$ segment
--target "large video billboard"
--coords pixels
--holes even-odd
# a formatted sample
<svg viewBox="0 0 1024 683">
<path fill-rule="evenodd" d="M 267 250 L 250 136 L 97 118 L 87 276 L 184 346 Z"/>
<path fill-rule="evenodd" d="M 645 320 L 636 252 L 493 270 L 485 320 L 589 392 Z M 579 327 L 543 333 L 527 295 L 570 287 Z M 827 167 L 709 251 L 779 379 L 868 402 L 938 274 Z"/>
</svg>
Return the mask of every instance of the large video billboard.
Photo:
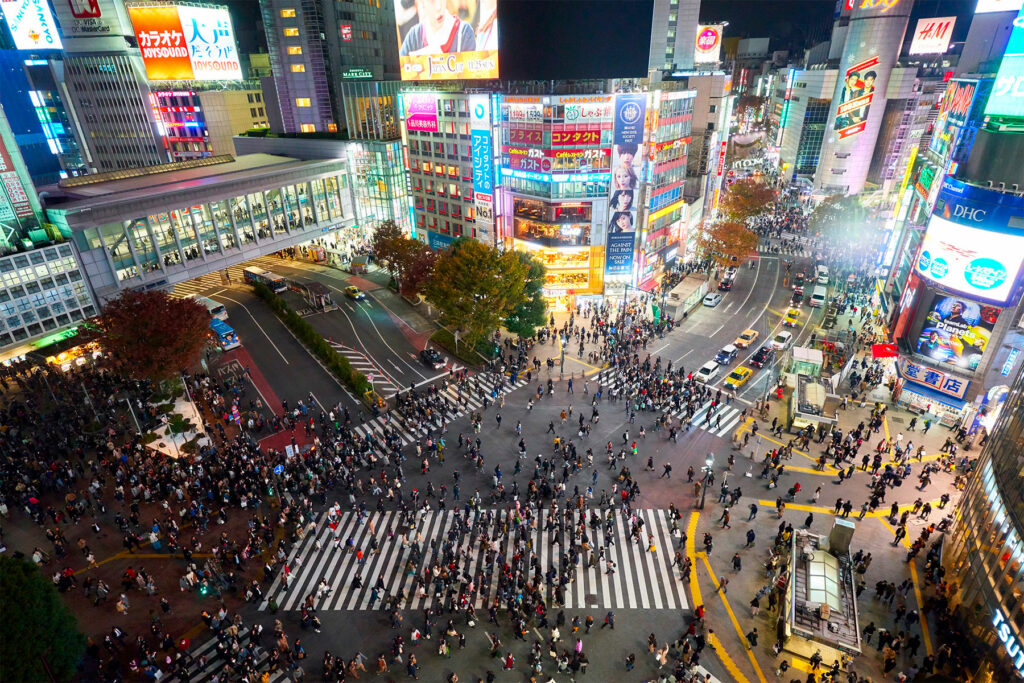
<svg viewBox="0 0 1024 683">
<path fill-rule="evenodd" d="M 1015 117 L 1024 116 L 1024 9 L 1021 9 L 1014 21 L 1003 57 L 985 109 L 985 114 L 989 116 L 1002 116 Z"/>
<path fill-rule="evenodd" d="M 218 6 L 203 7 L 179 5 L 159 6 L 129 6 L 128 11 L 140 48 L 148 79 L 152 81 L 191 81 L 243 80 L 242 73 L 230 16 L 226 7 Z"/>
<path fill-rule="evenodd" d="M 615 97 L 614 108 L 615 112 L 610 193 L 608 213 L 606 264 L 606 275 L 628 276 L 632 275 L 634 247 L 637 228 L 637 213 L 639 181 L 643 174 L 644 152 L 644 137 L 647 98 L 646 94 L 620 94 Z"/>
<path fill-rule="evenodd" d="M 999 308 L 974 302 L 963 298 L 936 293 L 931 294 L 931 299 L 925 301 L 925 315 L 920 328 L 912 342 L 915 353 L 935 361 L 972 371 L 977 369 L 987 348 L 1000 312 Z"/>
<path fill-rule="evenodd" d="M 16 48 L 20 50 L 62 49 L 62 44 L 58 35 L 54 19 L 46 0 L 0 0 L 0 11 L 3 15 L 11 32 Z"/>
<path fill-rule="evenodd" d="M 400 48 L 399 57 L 402 80 L 420 80 L 489 79 L 498 77 L 498 36 L 497 3 L 480 0 L 415 0 L 411 3 L 395 2 L 396 24 Z"/>
</svg>

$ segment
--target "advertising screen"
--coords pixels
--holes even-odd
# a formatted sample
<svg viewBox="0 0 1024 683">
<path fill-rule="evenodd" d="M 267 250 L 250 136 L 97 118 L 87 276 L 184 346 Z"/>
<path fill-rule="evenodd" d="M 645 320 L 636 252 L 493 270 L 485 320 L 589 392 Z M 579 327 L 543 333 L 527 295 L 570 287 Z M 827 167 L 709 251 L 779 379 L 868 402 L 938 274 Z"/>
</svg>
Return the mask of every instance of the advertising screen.
<svg viewBox="0 0 1024 683">
<path fill-rule="evenodd" d="M 1024 3 L 1024 0 L 978 0 L 975 11 L 976 14 L 1010 11 L 1019 11 Z"/>
<path fill-rule="evenodd" d="M 929 148 L 941 157 L 946 158 L 955 147 L 961 130 L 969 117 L 978 89 L 978 80 L 952 79 L 948 84 L 942 100 L 940 104 L 933 135 Z"/>
<path fill-rule="evenodd" d="M 128 12 L 137 38 L 148 79 L 152 81 L 197 81 L 242 80 L 242 73 L 230 16 L 226 7 L 212 6 L 207 7 L 168 5 L 129 7 Z"/>
<path fill-rule="evenodd" d="M 7 216 L 4 220 L 13 220 L 13 218 L 31 218 L 34 214 L 29 196 L 3 140 L 0 138 L 0 183 L 2 187 L 0 191 L 0 200 L 8 200 L 0 204 L 0 215 Z"/>
<path fill-rule="evenodd" d="M 11 32 L 16 49 L 23 50 L 63 49 L 56 29 L 56 25 L 47 0 L 0 0 L 0 12 L 4 17 Z"/>
<path fill-rule="evenodd" d="M 715 63 L 719 61 L 722 41 L 722 37 L 723 25 L 699 25 L 697 29 L 694 54 L 694 64 L 700 64 Z"/>
<path fill-rule="evenodd" d="M 912 42 L 909 51 L 909 55 L 930 54 L 940 54 L 946 51 L 951 40 L 956 17 L 949 17 L 922 18 L 918 20 Z"/>
<path fill-rule="evenodd" d="M 939 293 L 931 293 L 931 299 L 924 302 L 926 312 L 920 329 L 912 341 L 915 353 L 933 360 L 967 370 L 976 370 L 987 347 L 1000 312 L 999 308 L 974 302 L 963 298 L 949 296 Z"/>
<path fill-rule="evenodd" d="M 489 79 L 498 77 L 498 35 L 497 4 L 496 0 L 415 0 L 411 3 L 395 2 L 395 9 L 402 80 L 420 80 Z"/>
<path fill-rule="evenodd" d="M 877 54 L 848 68 L 845 73 L 834 125 L 834 130 L 838 132 L 839 139 L 844 139 L 862 132 L 866 127 L 867 119 L 874 96 L 877 71 L 873 68 L 879 66 L 880 60 Z"/>
<path fill-rule="evenodd" d="M 932 215 L 914 269 L 919 276 L 950 290 L 989 301 L 1004 303 L 1010 298 L 1024 258 L 1024 233 L 1012 234 L 955 223 L 939 215 Z"/>
<path fill-rule="evenodd" d="M 634 245 L 637 228 L 637 193 L 643 172 L 644 150 L 644 134 L 647 98 L 645 94 L 621 94 L 616 97 L 614 105 L 615 116 L 614 123 L 610 192 L 608 214 L 606 266 L 605 271 L 608 275 L 632 275 Z"/>
<path fill-rule="evenodd" d="M 1014 20 L 1010 35 L 985 110 L 985 115 L 1015 117 L 1024 116 L 1024 8 Z"/>
</svg>

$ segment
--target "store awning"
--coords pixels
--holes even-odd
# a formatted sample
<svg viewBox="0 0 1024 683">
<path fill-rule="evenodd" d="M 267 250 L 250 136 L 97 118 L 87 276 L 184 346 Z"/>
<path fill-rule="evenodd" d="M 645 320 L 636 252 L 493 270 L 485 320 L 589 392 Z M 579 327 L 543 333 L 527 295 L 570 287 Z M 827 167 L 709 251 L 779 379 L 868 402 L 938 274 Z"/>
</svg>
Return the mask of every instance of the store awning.
<svg viewBox="0 0 1024 683">
<path fill-rule="evenodd" d="M 931 401 L 936 402 L 956 410 L 961 410 L 967 405 L 967 401 L 958 399 L 915 383 L 904 381 L 903 390 L 919 395 Z"/>
</svg>

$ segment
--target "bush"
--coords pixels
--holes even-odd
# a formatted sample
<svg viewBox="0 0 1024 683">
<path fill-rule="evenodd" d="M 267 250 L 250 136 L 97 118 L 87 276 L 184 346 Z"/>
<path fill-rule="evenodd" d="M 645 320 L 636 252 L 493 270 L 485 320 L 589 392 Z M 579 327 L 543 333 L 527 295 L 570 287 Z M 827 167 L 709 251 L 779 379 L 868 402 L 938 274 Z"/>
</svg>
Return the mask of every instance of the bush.
<svg viewBox="0 0 1024 683">
<path fill-rule="evenodd" d="M 467 344 L 460 339 L 457 350 L 453 334 L 446 329 L 442 328 L 438 330 L 431 336 L 431 340 L 443 348 L 451 355 L 469 365 L 475 366 L 484 361 L 492 360 L 496 355 L 494 351 L 493 344 L 486 340 L 479 342 L 472 351 Z"/>
<path fill-rule="evenodd" d="M 364 375 L 354 371 L 347 358 L 338 353 L 307 321 L 287 306 L 283 300 L 262 283 L 255 283 L 254 291 L 272 310 L 295 335 L 325 366 L 331 372 L 349 388 L 360 396 L 371 387 Z"/>
</svg>

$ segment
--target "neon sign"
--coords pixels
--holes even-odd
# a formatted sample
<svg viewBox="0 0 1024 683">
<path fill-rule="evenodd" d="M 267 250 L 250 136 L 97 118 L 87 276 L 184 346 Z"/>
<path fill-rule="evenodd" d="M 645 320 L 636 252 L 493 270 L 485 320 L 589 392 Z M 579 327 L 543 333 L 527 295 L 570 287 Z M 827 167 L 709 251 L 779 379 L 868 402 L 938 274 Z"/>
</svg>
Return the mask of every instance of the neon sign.
<svg viewBox="0 0 1024 683">
<path fill-rule="evenodd" d="M 996 629 L 996 634 L 998 638 L 1002 643 L 1013 664 L 1019 672 L 1024 672 L 1024 646 L 1020 642 L 1013 634 L 1009 624 L 1001 611 L 997 609 L 993 615 L 993 624 Z"/>
</svg>

